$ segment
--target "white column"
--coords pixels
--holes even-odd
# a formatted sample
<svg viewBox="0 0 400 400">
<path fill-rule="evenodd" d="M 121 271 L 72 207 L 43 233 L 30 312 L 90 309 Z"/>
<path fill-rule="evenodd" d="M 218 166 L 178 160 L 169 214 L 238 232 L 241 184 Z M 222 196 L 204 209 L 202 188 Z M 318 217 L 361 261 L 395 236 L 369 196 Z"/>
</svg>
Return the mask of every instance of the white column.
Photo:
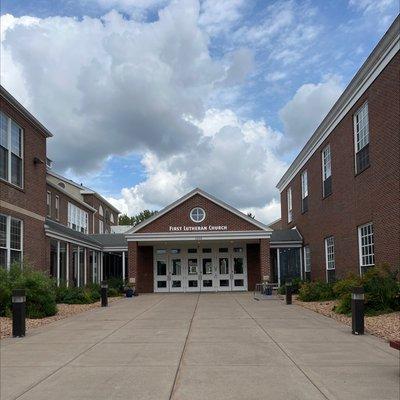
<svg viewBox="0 0 400 400">
<path fill-rule="evenodd" d="M 77 250 L 77 286 L 80 287 L 80 248 L 78 245 Z"/>
<path fill-rule="evenodd" d="M 100 252 L 100 281 L 104 280 L 103 279 L 103 252 Z"/>
<path fill-rule="evenodd" d="M 60 284 L 60 241 L 57 241 L 57 286 L 61 285 Z"/>
<path fill-rule="evenodd" d="M 301 280 L 303 280 L 303 247 L 300 247 L 300 252 L 299 250 L 300 258 L 300 266 L 301 276 Z"/>
<path fill-rule="evenodd" d="M 125 278 L 126 274 L 125 276 L 126 271 L 124 270 L 126 270 L 125 259 L 125 251 L 123 251 L 122 254 L 122 277 L 124 282 L 125 282 Z"/>
<path fill-rule="evenodd" d="M 88 249 L 84 248 L 84 285 L 88 284 L 87 283 L 87 250 Z"/>
<path fill-rule="evenodd" d="M 69 284 L 69 252 L 69 244 L 67 241 L 66 246 L 66 285 L 68 288 Z"/>
<path fill-rule="evenodd" d="M 278 275 L 278 283 L 279 287 L 281 285 L 280 272 L 280 250 L 281 249 L 277 248 L 277 259 Z"/>
</svg>

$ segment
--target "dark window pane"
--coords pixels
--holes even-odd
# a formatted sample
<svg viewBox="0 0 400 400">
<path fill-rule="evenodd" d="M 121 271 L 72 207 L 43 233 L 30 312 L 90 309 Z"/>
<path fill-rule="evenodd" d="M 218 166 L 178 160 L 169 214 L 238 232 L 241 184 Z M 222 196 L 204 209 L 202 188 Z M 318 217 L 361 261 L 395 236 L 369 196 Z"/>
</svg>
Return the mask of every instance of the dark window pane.
<svg viewBox="0 0 400 400">
<path fill-rule="evenodd" d="M 325 197 L 331 194 L 332 192 L 332 176 L 329 176 L 323 183 L 323 196 Z"/>
<path fill-rule="evenodd" d="M 234 258 L 234 273 L 237 274 L 243 274 L 244 269 L 243 268 L 243 258 Z"/>
<path fill-rule="evenodd" d="M 203 280 L 203 287 L 212 287 L 213 285 L 213 281 L 211 280 Z"/>
<path fill-rule="evenodd" d="M 328 283 L 332 283 L 336 281 L 335 275 L 335 271 L 334 269 L 332 270 L 327 270 L 327 279 Z"/>
<path fill-rule="evenodd" d="M 21 250 L 21 221 L 15 219 L 11 219 L 11 234 L 10 241 L 11 249 Z"/>
<path fill-rule="evenodd" d="M 0 146 L 0 178 L 7 180 L 8 180 L 8 151 L 4 147 Z"/>
<path fill-rule="evenodd" d="M 11 250 L 10 255 L 10 264 L 11 266 L 15 264 L 21 264 L 21 252 L 19 251 L 15 251 Z"/>
<path fill-rule="evenodd" d="M 188 286 L 192 288 L 195 287 L 197 288 L 198 286 L 198 281 L 196 280 L 189 280 L 188 282 Z"/>
<path fill-rule="evenodd" d="M 365 145 L 356 155 L 356 161 L 357 173 L 359 173 L 366 169 L 369 165 L 369 145 Z"/>
<path fill-rule="evenodd" d="M 304 213 L 308 211 L 308 196 L 306 196 L 306 197 L 302 199 L 302 212 Z"/>
<path fill-rule="evenodd" d="M 307 281 L 311 281 L 311 272 L 305 272 L 305 280 Z"/>
<path fill-rule="evenodd" d="M 0 215 L 0 247 L 6 247 L 6 242 L 7 242 L 6 238 L 7 230 L 7 217 L 3 215 Z"/>
<path fill-rule="evenodd" d="M 220 287 L 229 287 L 229 280 L 220 280 Z"/>
<path fill-rule="evenodd" d="M 5 249 L 0 249 L 0 267 L 6 268 L 7 260 L 7 250 Z"/>
<path fill-rule="evenodd" d="M 165 276 L 166 274 L 166 263 L 163 261 L 157 261 L 157 275 L 160 276 Z"/>
<path fill-rule="evenodd" d="M 56 276 L 57 278 L 57 241 L 53 240 L 51 240 L 50 245 L 50 275 L 55 278 Z"/>
<path fill-rule="evenodd" d="M 18 186 L 22 186 L 22 160 L 18 157 L 12 153 L 11 158 L 11 182 L 16 185 Z"/>
<path fill-rule="evenodd" d="M 240 287 L 244 286 L 244 280 L 240 279 L 235 279 L 234 282 L 234 286 L 236 287 Z"/>
<path fill-rule="evenodd" d="M 167 286 L 167 282 L 165 281 L 158 281 L 157 283 L 157 287 L 160 288 L 166 288 Z"/>
<path fill-rule="evenodd" d="M 180 288 L 181 286 L 181 281 L 179 280 L 173 280 L 172 283 L 172 287 L 175 288 Z"/>
</svg>

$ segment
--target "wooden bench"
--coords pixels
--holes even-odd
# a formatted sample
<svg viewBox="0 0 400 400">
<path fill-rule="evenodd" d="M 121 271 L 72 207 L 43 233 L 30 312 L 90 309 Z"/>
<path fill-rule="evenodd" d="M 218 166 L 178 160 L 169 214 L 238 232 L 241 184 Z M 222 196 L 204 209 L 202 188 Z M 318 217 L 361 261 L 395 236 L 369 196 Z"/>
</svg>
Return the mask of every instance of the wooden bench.
<svg viewBox="0 0 400 400">
<path fill-rule="evenodd" d="M 390 343 L 390 347 L 391 347 L 400 351 L 400 341 L 398 340 L 394 340 L 389 342 Z"/>
</svg>

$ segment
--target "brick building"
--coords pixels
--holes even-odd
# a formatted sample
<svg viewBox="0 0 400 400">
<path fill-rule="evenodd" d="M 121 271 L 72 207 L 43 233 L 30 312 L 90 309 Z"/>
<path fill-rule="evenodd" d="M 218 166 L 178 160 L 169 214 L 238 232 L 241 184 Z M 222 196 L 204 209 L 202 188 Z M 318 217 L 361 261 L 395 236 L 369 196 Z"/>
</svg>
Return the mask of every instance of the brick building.
<svg viewBox="0 0 400 400">
<path fill-rule="evenodd" d="M 350 272 L 360 274 L 375 264 L 387 263 L 397 267 L 400 263 L 400 130 L 399 120 L 400 110 L 399 77 L 400 66 L 399 41 L 400 22 L 398 17 L 360 69 L 296 158 L 277 185 L 281 196 L 281 227 L 285 229 L 296 227 L 303 239 L 302 272 L 305 277 L 330 281 L 344 276 Z"/>
</svg>

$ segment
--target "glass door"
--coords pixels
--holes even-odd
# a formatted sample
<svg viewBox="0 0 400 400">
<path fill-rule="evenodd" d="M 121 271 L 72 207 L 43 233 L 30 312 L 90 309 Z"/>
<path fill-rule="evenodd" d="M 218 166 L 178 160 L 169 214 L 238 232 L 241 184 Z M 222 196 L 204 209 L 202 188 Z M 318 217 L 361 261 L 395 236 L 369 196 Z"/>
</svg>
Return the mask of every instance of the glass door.
<svg viewBox="0 0 400 400">
<path fill-rule="evenodd" d="M 217 289 L 214 286 L 214 273 L 215 275 L 213 264 L 213 259 L 212 248 L 202 248 L 201 267 L 201 291 L 212 291 Z"/>
<path fill-rule="evenodd" d="M 200 283 L 199 285 L 200 277 L 199 262 L 197 254 L 197 249 L 189 249 L 188 251 L 187 268 L 187 285 L 186 290 L 189 291 L 199 291 L 200 289 Z"/>
<path fill-rule="evenodd" d="M 229 254 L 229 247 L 223 248 L 220 247 L 218 250 L 217 281 L 218 291 L 231 291 L 231 281 L 230 268 L 231 266 Z"/>
<path fill-rule="evenodd" d="M 156 249 L 156 256 L 154 268 L 154 292 L 169 292 L 169 277 L 167 265 L 167 251 L 163 249 Z"/>
<path fill-rule="evenodd" d="M 232 255 L 233 266 L 233 270 L 231 274 L 231 280 L 232 290 L 247 290 L 247 270 L 245 250 L 244 247 L 234 247 Z"/>
<path fill-rule="evenodd" d="M 173 292 L 182 292 L 183 290 L 183 279 L 182 260 L 180 256 L 176 255 L 171 255 L 170 258 L 170 291 Z"/>
</svg>

